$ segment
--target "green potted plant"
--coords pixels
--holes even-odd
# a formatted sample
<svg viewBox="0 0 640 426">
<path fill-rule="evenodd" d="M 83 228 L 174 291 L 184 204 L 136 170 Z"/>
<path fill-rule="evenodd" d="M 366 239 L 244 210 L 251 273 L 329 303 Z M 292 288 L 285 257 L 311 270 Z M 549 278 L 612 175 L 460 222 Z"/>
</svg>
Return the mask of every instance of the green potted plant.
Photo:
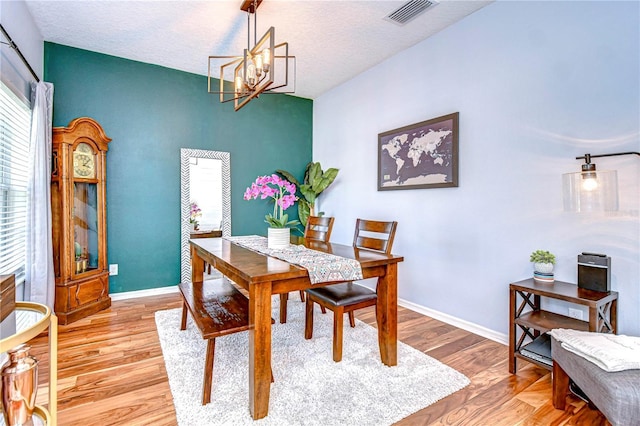
<svg viewBox="0 0 640 426">
<path fill-rule="evenodd" d="M 530 256 L 530 262 L 534 262 L 534 269 L 536 272 L 547 273 L 549 274 L 553 272 L 554 265 L 556 260 L 555 255 L 548 251 L 544 250 L 537 250 L 532 252 Z"/>
<path fill-rule="evenodd" d="M 325 171 L 323 171 L 319 162 L 309 162 L 306 166 L 303 183 L 299 183 L 297 179 L 289 172 L 282 170 L 276 170 L 277 173 L 283 176 L 298 187 L 300 195 L 298 202 L 298 212 L 300 221 L 305 227 L 309 216 L 322 216 L 324 212 L 315 212 L 315 204 L 318 197 L 336 178 L 339 170 L 335 168 L 330 168 Z"/>
</svg>

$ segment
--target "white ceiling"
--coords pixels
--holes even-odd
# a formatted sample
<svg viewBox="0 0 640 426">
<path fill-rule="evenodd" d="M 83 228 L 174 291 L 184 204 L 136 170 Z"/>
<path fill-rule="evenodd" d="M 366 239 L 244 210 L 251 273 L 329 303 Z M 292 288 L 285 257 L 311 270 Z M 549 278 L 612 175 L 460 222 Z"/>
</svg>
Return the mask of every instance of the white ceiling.
<svg viewBox="0 0 640 426">
<path fill-rule="evenodd" d="M 61 1 L 39 0 L 26 0 L 27 5 L 45 40 L 61 44 L 207 76 L 208 55 L 240 55 L 247 46 L 247 15 L 239 9 L 243 0 L 116 1 L 110 0 L 65 0 Z M 257 33 L 259 38 L 271 26 L 275 26 L 275 43 L 288 42 L 290 55 L 296 55 L 296 96 L 314 98 L 401 51 L 425 39 L 488 4 L 492 0 L 442 0 L 402 27 L 382 19 L 406 1 L 284 0 L 265 0 L 258 9 Z"/>
</svg>

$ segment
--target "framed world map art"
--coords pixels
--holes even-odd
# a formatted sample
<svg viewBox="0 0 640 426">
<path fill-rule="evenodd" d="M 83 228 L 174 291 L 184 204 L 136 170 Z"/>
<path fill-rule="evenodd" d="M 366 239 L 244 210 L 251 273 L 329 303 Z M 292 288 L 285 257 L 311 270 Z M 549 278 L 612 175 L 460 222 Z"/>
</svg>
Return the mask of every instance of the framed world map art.
<svg viewBox="0 0 640 426">
<path fill-rule="evenodd" d="M 378 134 L 378 191 L 389 190 L 458 187 L 458 144 L 459 112 L 450 114 Z"/>
</svg>

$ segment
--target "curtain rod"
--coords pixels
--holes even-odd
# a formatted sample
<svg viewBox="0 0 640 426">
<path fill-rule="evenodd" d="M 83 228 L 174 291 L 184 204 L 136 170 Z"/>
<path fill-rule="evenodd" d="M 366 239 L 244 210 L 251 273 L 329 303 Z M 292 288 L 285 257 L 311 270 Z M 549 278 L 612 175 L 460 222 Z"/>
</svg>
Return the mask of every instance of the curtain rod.
<svg viewBox="0 0 640 426">
<path fill-rule="evenodd" d="M 0 28 L 5 37 L 8 41 L 8 43 L 4 42 L 1 44 L 6 44 L 16 52 L 22 61 L 26 66 L 37 83 L 41 81 L 22 53 L 18 47 L 13 41 L 7 32 L 0 23 Z"/>
</svg>

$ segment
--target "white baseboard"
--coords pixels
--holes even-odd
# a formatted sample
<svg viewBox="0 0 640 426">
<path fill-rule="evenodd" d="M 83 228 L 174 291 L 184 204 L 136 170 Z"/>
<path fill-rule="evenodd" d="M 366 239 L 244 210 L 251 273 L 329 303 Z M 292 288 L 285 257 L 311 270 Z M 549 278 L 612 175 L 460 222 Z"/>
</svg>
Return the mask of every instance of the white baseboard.
<svg viewBox="0 0 640 426">
<path fill-rule="evenodd" d="M 478 325 L 458 318 L 414 303 L 403 299 L 399 299 L 398 304 L 406 308 L 465 330 L 502 344 L 508 345 L 508 336 Z M 175 293 L 179 291 L 177 285 L 152 289 L 110 294 L 112 301 L 123 300 L 142 297 L 153 296 Z"/>
<path fill-rule="evenodd" d="M 176 285 L 174 286 L 170 286 L 158 288 L 126 292 L 118 293 L 114 293 L 110 294 L 111 299 L 112 301 L 123 300 L 142 297 L 162 295 L 166 294 L 177 293 L 178 291 L 178 286 Z"/>
<path fill-rule="evenodd" d="M 481 336 L 501 344 L 508 345 L 508 337 L 506 334 L 495 332 L 495 331 L 444 313 L 401 299 L 397 300 L 399 305 L 438 320 Z"/>
</svg>

